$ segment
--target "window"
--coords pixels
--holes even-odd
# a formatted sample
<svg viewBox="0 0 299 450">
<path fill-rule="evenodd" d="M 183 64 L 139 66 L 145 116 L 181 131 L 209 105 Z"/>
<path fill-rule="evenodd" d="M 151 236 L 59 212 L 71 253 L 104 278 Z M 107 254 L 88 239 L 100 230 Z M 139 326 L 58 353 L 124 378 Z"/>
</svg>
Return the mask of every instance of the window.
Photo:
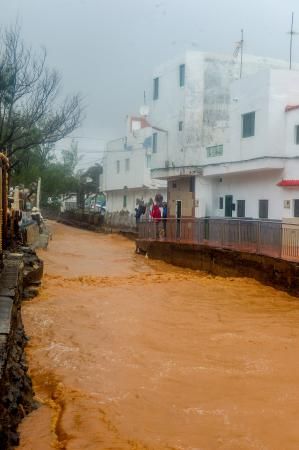
<svg viewBox="0 0 299 450">
<path fill-rule="evenodd" d="M 245 217 L 245 200 L 237 200 L 237 217 Z"/>
<path fill-rule="evenodd" d="M 159 78 L 156 78 L 152 81 L 154 82 L 153 93 L 153 100 L 157 100 L 159 97 Z"/>
<path fill-rule="evenodd" d="M 222 156 L 223 154 L 223 145 L 217 145 L 215 146 L 211 146 L 206 148 L 207 152 L 207 157 L 213 157 Z"/>
<path fill-rule="evenodd" d="M 224 201 L 223 197 L 219 197 L 219 209 L 222 210 L 223 210 L 224 203 L 223 199 Z"/>
<path fill-rule="evenodd" d="M 172 184 L 172 187 L 175 189 L 177 186 L 177 184 L 175 180 Z"/>
<path fill-rule="evenodd" d="M 128 158 L 126 159 L 125 160 L 125 170 L 128 171 L 130 170 L 130 159 Z"/>
<path fill-rule="evenodd" d="M 252 112 L 242 115 L 242 137 L 245 138 L 250 137 L 255 135 L 255 112 Z"/>
<path fill-rule="evenodd" d="M 299 125 L 296 125 L 295 128 L 295 144 L 298 145 L 299 145 Z"/>
<path fill-rule="evenodd" d="M 189 186 L 189 192 L 194 193 L 195 191 L 195 177 L 190 177 Z"/>
<path fill-rule="evenodd" d="M 116 162 L 116 172 L 119 173 L 120 173 L 120 162 L 118 159 Z"/>
<path fill-rule="evenodd" d="M 153 153 L 157 153 L 158 136 L 158 133 L 153 133 L 152 149 Z"/>
<path fill-rule="evenodd" d="M 125 194 L 123 197 L 123 208 L 126 208 L 127 206 L 127 197 Z"/>
<path fill-rule="evenodd" d="M 180 87 L 183 87 L 185 84 L 185 64 L 183 64 L 179 66 L 179 83 Z"/>
<path fill-rule="evenodd" d="M 146 166 L 147 168 L 151 168 L 151 155 L 146 155 Z"/>
<path fill-rule="evenodd" d="M 179 131 L 183 131 L 183 121 L 179 121 L 178 126 Z"/>
<path fill-rule="evenodd" d="M 299 199 L 295 199 L 294 202 L 294 217 L 299 217 Z"/>
<path fill-rule="evenodd" d="M 259 218 L 267 219 L 268 217 L 268 200 L 259 200 Z"/>
</svg>

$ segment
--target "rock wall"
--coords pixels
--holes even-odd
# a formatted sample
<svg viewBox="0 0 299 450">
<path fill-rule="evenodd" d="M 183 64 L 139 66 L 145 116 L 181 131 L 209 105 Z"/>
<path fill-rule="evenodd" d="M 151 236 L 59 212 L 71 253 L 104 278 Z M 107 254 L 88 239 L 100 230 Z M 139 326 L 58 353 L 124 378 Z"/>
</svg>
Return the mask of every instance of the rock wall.
<svg viewBox="0 0 299 450">
<path fill-rule="evenodd" d="M 215 275 L 239 277 L 251 277 L 261 282 L 289 292 L 299 297 L 299 266 L 297 263 L 277 258 L 261 255 L 222 249 L 214 248 L 202 245 L 171 243 L 160 241 L 150 241 L 138 239 L 136 241 L 137 251 L 145 253 L 150 257 L 154 259 L 160 259 L 169 263 L 183 267 L 206 271 Z"/>
<path fill-rule="evenodd" d="M 27 340 L 24 331 L 21 314 L 21 305 L 23 285 L 24 262 L 22 254 L 8 254 L 4 261 L 4 267 L 1 273 L 0 280 L 0 450 L 9 450 L 18 445 L 19 441 L 17 430 L 18 425 L 25 415 L 32 411 L 34 406 L 32 384 L 27 372 L 27 367 L 24 350 Z"/>
</svg>

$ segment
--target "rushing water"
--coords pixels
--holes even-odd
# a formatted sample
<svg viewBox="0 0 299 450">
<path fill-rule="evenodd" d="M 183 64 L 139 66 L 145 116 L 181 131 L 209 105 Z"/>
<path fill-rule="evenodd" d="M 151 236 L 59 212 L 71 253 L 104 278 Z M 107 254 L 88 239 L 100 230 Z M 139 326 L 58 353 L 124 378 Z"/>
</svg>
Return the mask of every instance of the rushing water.
<svg viewBox="0 0 299 450">
<path fill-rule="evenodd" d="M 203 273 L 180 269 L 136 255 L 133 243 L 121 237 L 96 234 L 55 224 L 53 228 L 53 238 L 48 250 L 40 254 L 46 265 L 46 274 L 40 296 L 22 306 L 26 331 L 30 338 L 27 354 L 36 394 L 42 406 L 25 419 L 21 427 L 21 450 L 67 449 L 178 450 L 248 450 L 294 450 L 299 448 L 298 410 L 299 406 L 299 300 L 251 280 L 213 277 Z"/>
</svg>

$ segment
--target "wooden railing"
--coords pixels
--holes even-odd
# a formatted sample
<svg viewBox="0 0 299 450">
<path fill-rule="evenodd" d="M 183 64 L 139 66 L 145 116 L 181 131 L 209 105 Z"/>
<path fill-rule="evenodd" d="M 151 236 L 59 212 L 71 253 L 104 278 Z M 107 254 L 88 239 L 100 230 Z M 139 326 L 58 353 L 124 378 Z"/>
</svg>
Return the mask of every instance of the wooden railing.
<svg viewBox="0 0 299 450">
<path fill-rule="evenodd" d="M 140 239 L 153 240 L 161 240 L 165 241 L 208 245 L 208 246 L 260 254 L 290 260 L 299 261 L 299 225 L 294 223 L 282 223 L 281 221 L 240 219 L 208 218 L 188 218 L 174 219 L 170 218 L 157 221 L 142 221 L 138 226 L 138 235 Z"/>
</svg>

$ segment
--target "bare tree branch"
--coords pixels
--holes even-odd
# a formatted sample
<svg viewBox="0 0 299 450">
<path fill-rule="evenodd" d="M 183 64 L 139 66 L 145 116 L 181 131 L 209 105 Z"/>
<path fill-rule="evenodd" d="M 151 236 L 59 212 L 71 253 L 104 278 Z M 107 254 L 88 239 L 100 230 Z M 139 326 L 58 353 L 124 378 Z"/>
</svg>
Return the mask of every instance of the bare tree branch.
<svg viewBox="0 0 299 450">
<path fill-rule="evenodd" d="M 30 48 L 26 48 L 21 38 L 20 27 L 16 25 L 5 30 L 0 35 L 0 148 L 7 151 L 8 156 L 16 155 L 18 151 L 32 148 L 41 145 L 52 144 L 64 138 L 79 126 L 82 118 L 82 100 L 79 94 L 59 100 L 59 93 L 61 89 L 61 78 L 57 71 L 49 69 L 46 65 L 46 51 L 44 50 L 36 56 Z"/>
</svg>

